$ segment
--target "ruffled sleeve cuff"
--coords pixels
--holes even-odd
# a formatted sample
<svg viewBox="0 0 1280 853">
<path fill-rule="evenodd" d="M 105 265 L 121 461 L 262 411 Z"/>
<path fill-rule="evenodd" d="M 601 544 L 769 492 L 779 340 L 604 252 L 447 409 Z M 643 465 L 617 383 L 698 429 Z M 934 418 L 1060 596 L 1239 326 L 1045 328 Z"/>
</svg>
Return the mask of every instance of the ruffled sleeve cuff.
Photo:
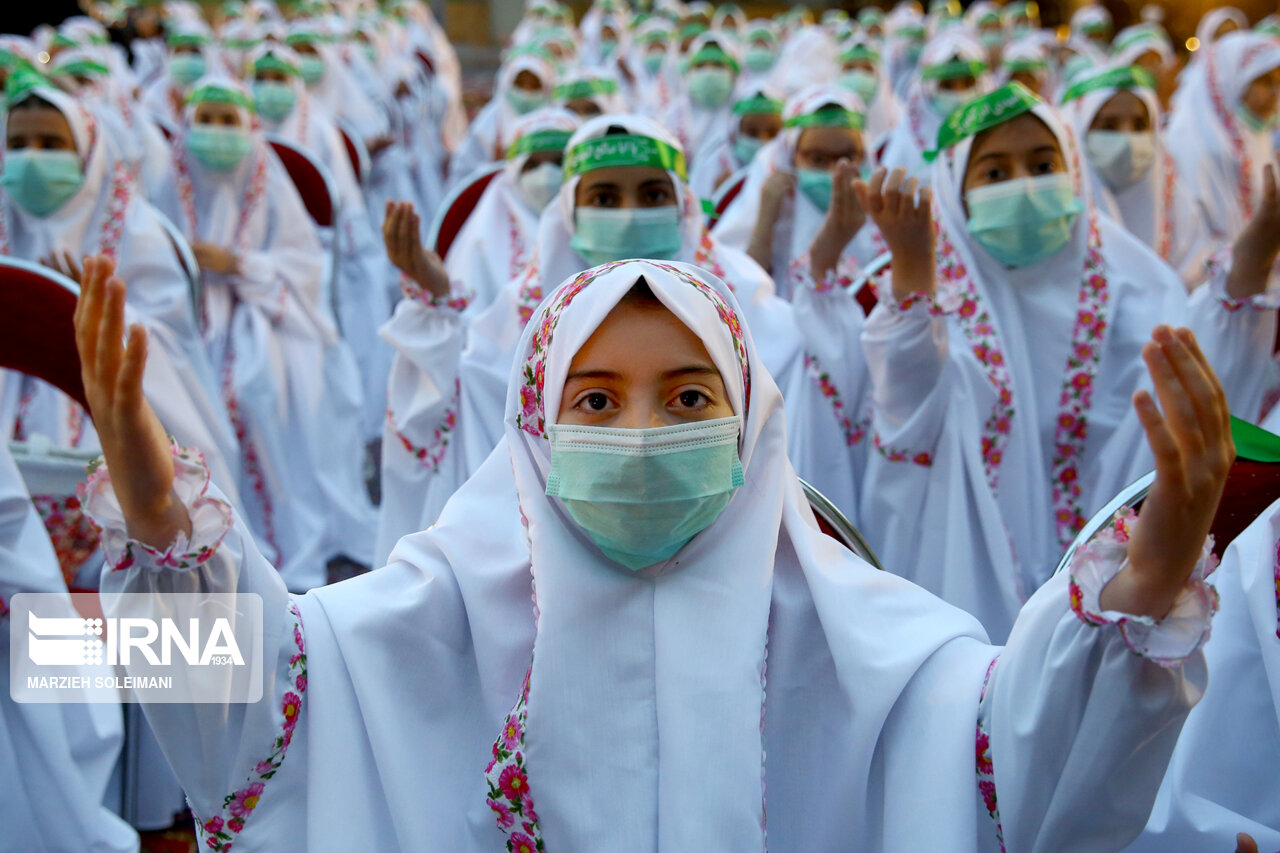
<svg viewBox="0 0 1280 853">
<path fill-rule="evenodd" d="M 182 448 L 170 440 L 175 472 L 174 491 L 188 513 L 191 525 L 190 538 L 181 532 L 167 548 L 160 550 L 129 537 L 125 520 L 105 464 L 100 464 L 76 490 L 86 513 L 102 531 L 101 543 L 107 565 L 112 572 L 137 567 L 157 571 L 168 569 L 192 569 L 209 561 L 233 526 L 232 508 L 228 503 L 209 494 L 210 474 L 202 453 L 194 448 Z"/>
<path fill-rule="evenodd" d="M 1247 309 L 1255 311 L 1265 311 L 1280 308 L 1280 290 L 1268 288 L 1255 295 L 1239 299 L 1234 298 L 1229 295 L 1226 288 L 1227 279 L 1233 267 L 1233 250 L 1229 245 L 1217 253 L 1206 262 L 1208 279 L 1205 285 L 1209 290 L 1208 295 L 1221 304 L 1225 310 L 1232 313 Z M 1273 279 L 1276 271 L 1272 269 Z"/>
<path fill-rule="evenodd" d="M 914 309 L 925 311 L 932 316 L 940 316 L 945 313 L 934 297 L 922 291 L 913 292 L 901 300 L 893 299 L 892 290 L 885 291 L 888 297 L 880 300 L 891 316 L 900 316 L 906 314 Z"/>
<path fill-rule="evenodd" d="M 446 296 L 435 296 L 408 276 L 402 273 L 399 281 L 401 291 L 405 298 L 419 303 L 430 308 L 445 308 L 460 312 L 466 309 L 471 302 L 472 294 L 462 292 L 458 282 L 451 282 L 451 293 Z"/>
<path fill-rule="evenodd" d="M 1164 667 L 1175 667 L 1201 647 L 1210 635 L 1212 619 L 1218 608 L 1218 593 L 1204 580 L 1216 567 L 1217 561 L 1212 552 L 1212 537 L 1208 537 L 1186 587 L 1179 596 L 1169 614 L 1159 621 L 1150 617 L 1103 610 L 1100 603 L 1101 590 L 1128 564 L 1127 555 L 1130 527 L 1137 516 L 1130 508 L 1118 515 L 1113 524 L 1105 528 L 1074 554 L 1068 571 L 1071 609 L 1081 621 L 1093 626 L 1115 625 L 1127 647 L 1134 653 Z"/>
<path fill-rule="evenodd" d="M 811 252 L 806 252 L 793 261 L 790 272 L 793 284 L 793 292 L 804 288 L 819 293 L 826 293 L 849 288 L 859 273 L 859 266 L 853 258 L 842 254 L 836 267 L 828 272 L 821 280 L 815 280 L 812 269 Z"/>
</svg>

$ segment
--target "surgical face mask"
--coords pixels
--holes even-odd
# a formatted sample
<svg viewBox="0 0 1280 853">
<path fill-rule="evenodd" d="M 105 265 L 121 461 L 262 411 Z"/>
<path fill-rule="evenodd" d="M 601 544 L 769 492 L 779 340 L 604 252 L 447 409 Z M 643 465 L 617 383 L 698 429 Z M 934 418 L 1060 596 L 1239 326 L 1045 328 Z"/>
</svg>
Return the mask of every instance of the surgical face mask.
<svg viewBox="0 0 1280 853">
<path fill-rule="evenodd" d="M 562 166 L 553 162 L 545 162 L 522 173 L 517 182 L 520 193 L 533 210 L 541 212 L 557 194 L 562 182 Z"/>
<path fill-rule="evenodd" d="M 291 86 L 286 83 L 271 81 L 255 81 L 252 86 L 252 92 L 257 112 L 266 119 L 277 122 L 287 117 L 293 110 L 297 100 L 297 95 Z"/>
<path fill-rule="evenodd" d="M 23 209 L 35 216 L 43 218 L 55 212 L 69 201 L 83 184 L 84 178 L 78 154 L 69 150 L 51 150 L 22 149 L 5 151 L 3 171 L 0 175 L 0 187 Z"/>
<path fill-rule="evenodd" d="M 917 64 L 923 51 L 923 44 L 912 43 L 907 46 L 904 52 L 905 57 L 910 64 Z"/>
<path fill-rule="evenodd" d="M 362 43 L 362 50 L 365 56 L 370 63 L 374 63 L 376 60 L 376 54 L 374 46 L 370 43 Z"/>
<path fill-rule="evenodd" d="M 325 67 L 324 60 L 317 56 L 302 56 L 299 61 L 299 67 L 300 73 L 303 79 L 308 86 L 314 85 L 318 83 L 323 79 L 325 72 Z"/>
<path fill-rule="evenodd" d="M 537 109 L 546 103 L 546 94 L 540 90 L 530 91 L 513 87 L 507 91 L 506 98 L 509 105 L 518 113 L 522 115 Z"/>
<path fill-rule="evenodd" d="M 857 94 L 864 104 L 869 106 L 876 96 L 878 80 L 875 74 L 861 69 L 843 72 L 838 79 L 839 85 Z"/>
<path fill-rule="evenodd" d="M 186 142 L 187 148 L 199 163 L 208 169 L 224 172 L 233 170 L 244 158 L 250 150 L 251 143 L 248 131 L 238 127 L 222 127 L 206 125 L 194 125 L 187 131 Z"/>
<path fill-rule="evenodd" d="M 664 52 L 646 53 L 643 59 L 643 64 L 646 70 L 650 73 L 656 73 L 662 66 L 665 56 Z"/>
<path fill-rule="evenodd" d="M 174 82 L 183 87 L 189 86 L 205 74 L 206 70 L 206 61 L 202 55 L 190 53 L 175 54 L 168 63 L 169 73 Z"/>
<path fill-rule="evenodd" d="M 829 208 L 833 184 L 833 177 L 831 172 L 804 168 L 797 168 L 797 185 L 802 194 L 823 212 Z"/>
<path fill-rule="evenodd" d="M 1030 178 L 1015 179 L 973 189 L 966 194 L 969 216 L 967 226 L 974 238 L 999 262 L 1007 267 L 1025 267 L 1049 257 L 1064 247 L 1070 239 L 1072 226 L 1085 206 L 1075 195 L 1069 174 L 1054 173 Z"/>
<path fill-rule="evenodd" d="M 690 71 L 688 76 L 690 97 L 696 105 L 709 109 L 713 109 L 724 105 L 732 93 L 734 78 L 730 69 L 722 67 L 700 67 Z"/>
<path fill-rule="evenodd" d="M 980 40 L 983 46 L 989 49 L 999 47 L 1004 41 L 1004 36 L 1002 31 L 998 30 L 983 30 L 980 34 Z"/>
<path fill-rule="evenodd" d="M 1155 160 L 1155 141 L 1153 132 L 1131 132 L 1092 130 L 1086 134 L 1086 149 L 1090 162 L 1109 187 L 1114 190 L 1121 190 L 1131 186 L 1147 174 Z"/>
<path fill-rule="evenodd" d="M 733 144 L 733 153 L 738 162 L 743 165 L 749 164 L 754 159 L 755 155 L 766 143 L 765 141 L 739 133 Z"/>
<path fill-rule="evenodd" d="M 747 68 L 753 72 L 759 73 L 767 71 L 775 64 L 774 52 L 769 47 L 757 46 L 749 48 L 745 53 L 744 62 Z"/>
<path fill-rule="evenodd" d="M 936 113 L 944 119 L 957 109 L 975 97 L 978 93 L 974 88 L 964 90 L 939 90 L 931 98 L 931 104 Z"/>
<path fill-rule="evenodd" d="M 1262 133 L 1270 133 L 1280 125 L 1280 110 L 1275 111 L 1266 119 L 1259 118 L 1249 107 L 1242 103 L 1239 107 L 1237 114 L 1248 128 L 1252 131 Z"/>
<path fill-rule="evenodd" d="M 600 50 L 602 58 L 608 59 L 616 54 L 618 47 L 618 42 L 615 40 L 602 40 L 600 43 Z"/>
<path fill-rule="evenodd" d="M 552 460 L 545 494 L 560 499 L 568 513 L 609 559 L 633 571 L 667 560 L 719 517 L 745 479 L 737 448 L 742 420 L 732 417 L 650 429 L 629 429 L 553 424 L 548 429 Z"/>
<path fill-rule="evenodd" d="M 672 205 L 653 208 L 610 208 L 578 207 L 575 212 L 576 228 L 570 246 L 591 266 L 629 258 L 671 259 L 679 251 L 682 242 L 678 207 Z"/>
</svg>

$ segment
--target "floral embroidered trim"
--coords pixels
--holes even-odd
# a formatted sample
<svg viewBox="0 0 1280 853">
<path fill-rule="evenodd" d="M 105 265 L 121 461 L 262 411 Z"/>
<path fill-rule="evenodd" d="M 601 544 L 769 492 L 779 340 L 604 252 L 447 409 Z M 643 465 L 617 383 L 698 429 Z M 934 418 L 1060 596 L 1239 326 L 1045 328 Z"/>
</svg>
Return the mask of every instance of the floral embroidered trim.
<svg viewBox="0 0 1280 853">
<path fill-rule="evenodd" d="M 242 466 L 261 508 L 261 519 L 264 537 L 276 554 L 277 563 L 284 566 L 285 558 L 279 547 L 275 534 L 274 515 L 274 506 L 256 444 L 249 435 L 247 424 L 240 412 L 233 384 L 235 357 L 234 337 L 228 337 L 225 350 L 221 389 L 224 403 L 242 453 Z"/>
<path fill-rule="evenodd" d="M 1217 118 L 1227 132 L 1231 146 L 1233 159 L 1238 164 L 1237 175 L 1237 195 L 1245 220 L 1251 219 L 1253 215 L 1252 166 L 1247 147 L 1239 126 L 1239 121 L 1226 106 L 1217 66 L 1217 53 L 1209 50 L 1206 55 L 1209 90 Z M 1255 50 L 1250 50 L 1239 59 L 1239 67 L 1244 67 L 1249 63 Z"/>
<path fill-rule="evenodd" d="M 806 252 L 792 261 L 790 272 L 793 293 L 803 289 L 808 289 L 818 293 L 826 293 L 838 290 L 845 290 L 851 287 L 859 266 L 851 259 L 847 260 L 843 254 L 836 267 L 820 280 L 814 278 L 812 269 L 811 252 Z"/>
<path fill-rule="evenodd" d="M 1162 154 L 1161 166 L 1163 170 L 1163 179 L 1160 216 L 1160 225 L 1158 229 L 1158 242 L 1157 251 L 1161 258 L 1167 261 L 1171 258 L 1173 245 L 1175 189 L 1177 181 L 1176 170 L 1171 156 L 1165 148 Z"/>
<path fill-rule="evenodd" d="M 1124 642 L 1131 652 L 1164 667 L 1177 667 L 1209 638 L 1213 614 L 1218 611 L 1218 592 L 1205 580 L 1217 566 L 1217 558 L 1212 554 L 1213 536 L 1207 537 L 1187 585 L 1168 614 L 1158 621 L 1153 618 L 1103 610 L 1099 601 L 1102 590 L 1127 564 L 1127 546 L 1136 514 L 1132 508 L 1126 507 L 1117 513 L 1112 524 L 1104 528 L 1074 553 L 1069 569 L 1069 596 L 1071 609 L 1081 621 L 1090 626 L 1116 625 Z"/>
<path fill-rule="evenodd" d="M 275 737 L 270 754 L 256 765 L 245 786 L 225 797 L 221 813 L 203 821 L 196 817 L 195 826 L 201 841 L 201 846 L 220 853 L 231 850 L 233 840 L 243 829 L 248 818 L 260 802 L 267 781 L 271 779 L 281 767 L 297 726 L 307 685 L 307 665 L 301 613 L 292 599 L 289 604 L 289 611 L 293 618 L 293 632 L 296 651 L 289 659 L 288 677 L 292 678 L 292 689 L 285 692 L 282 698 L 281 711 L 283 720 L 281 733 Z"/>
<path fill-rule="evenodd" d="M 525 263 L 524 254 L 524 248 L 521 243 L 519 224 L 512 208 L 508 207 L 507 212 L 510 247 L 509 277 L 513 279 L 518 276 Z"/>
<path fill-rule="evenodd" d="M 530 678 L 532 667 L 532 660 L 523 682 L 519 698 L 504 722 L 501 732 L 492 747 L 492 758 L 485 770 L 489 791 L 486 803 L 494 813 L 498 829 L 507 836 L 506 849 L 510 853 L 533 853 L 544 850 L 538 819 L 529 787 L 528 776 L 523 752 Z"/>
<path fill-rule="evenodd" d="M 518 288 L 518 294 L 517 309 L 522 330 L 527 325 L 543 298 L 538 259 L 535 253 Z"/>
<path fill-rule="evenodd" d="M 994 771 L 989 734 L 986 729 L 985 722 L 981 707 L 990 684 L 990 680 L 999 659 L 998 654 L 988 666 L 979 698 L 979 711 L 976 732 L 976 769 L 978 780 L 978 788 L 988 814 L 995 826 L 996 837 L 1001 853 L 1005 851 L 1002 823 L 1000 818 L 996 793 Z"/>
<path fill-rule="evenodd" d="M 471 300 L 471 294 L 462 294 L 456 295 L 452 292 L 447 296 L 436 296 L 420 286 L 411 278 L 402 272 L 399 281 L 401 292 L 405 298 L 419 302 L 431 308 L 447 308 L 460 312 L 467 308 Z"/>
<path fill-rule="evenodd" d="M 1088 414 L 1091 407 L 1094 382 L 1101 357 L 1103 340 L 1107 326 L 1107 306 L 1109 295 L 1096 220 L 1091 217 L 1084 278 L 1078 293 L 1076 318 L 1060 398 L 1051 475 L 1054 520 L 1060 546 L 1067 548 L 1087 521 L 1080 507 L 1081 491 L 1078 466 L 1084 453 L 1088 432 Z"/>
<path fill-rule="evenodd" d="M 391 408 L 386 409 L 386 415 L 388 426 L 408 453 L 433 473 L 437 472 L 445 456 L 454 430 L 456 429 L 460 396 L 460 378 L 455 380 L 455 390 L 439 424 L 435 429 L 430 442 L 422 446 L 415 445 L 397 426 Z"/>
<path fill-rule="evenodd" d="M 243 254 L 249 249 L 247 242 L 247 225 L 259 208 L 259 203 L 263 200 L 267 177 L 267 158 L 264 152 L 259 152 L 254 170 L 240 204 L 240 216 L 234 234 L 233 244 L 239 254 Z M 175 165 L 175 176 L 179 197 L 187 223 L 189 239 L 194 240 L 200 238 L 196 214 L 194 189 L 190 174 L 185 144 L 179 139 L 173 144 L 173 157 Z"/>
<path fill-rule="evenodd" d="M 869 418 L 854 422 L 829 374 L 823 370 L 817 358 L 806 351 L 804 355 L 804 365 L 807 373 L 816 382 L 823 397 L 829 401 L 836 419 L 844 435 L 847 446 L 855 446 L 864 438 L 870 422 Z"/>
<path fill-rule="evenodd" d="M 704 224 L 702 229 L 698 248 L 695 253 L 694 263 L 708 270 L 723 281 L 730 290 L 734 289 L 732 283 L 728 280 L 724 269 L 716 257 L 715 246 L 709 231 Z M 686 201 L 691 202 L 693 193 L 689 193 Z M 686 209 L 691 205 L 687 204 Z"/>
<path fill-rule="evenodd" d="M 655 262 L 654 265 L 670 273 L 693 287 L 705 296 L 714 306 L 721 321 L 729 331 L 740 367 L 743 383 L 745 407 L 749 407 L 751 396 L 751 378 L 743 328 L 740 318 L 718 291 L 683 270 L 661 262 Z M 744 421 L 747 413 L 744 409 L 743 415 Z"/>
<path fill-rule="evenodd" d="M 1252 296 L 1237 299 L 1230 296 L 1226 289 L 1226 280 L 1232 268 L 1234 260 L 1233 246 L 1227 244 L 1205 262 L 1205 270 L 1209 277 L 1206 286 L 1210 287 L 1214 296 L 1228 313 L 1233 313 L 1247 309 L 1259 311 L 1275 310 L 1280 307 L 1280 294 L 1268 289 Z"/>
<path fill-rule="evenodd" d="M 189 569 L 207 562 L 213 556 L 233 525 L 232 508 L 227 502 L 209 495 L 210 473 L 202 453 L 194 448 L 182 448 L 171 437 L 170 448 L 175 466 L 175 490 L 190 514 L 192 537 L 180 532 L 168 547 L 161 550 L 128 537 L 122 513 L 113 496 L 108 504 L 107 494 L 111 486 L 110 472 L 105 464 L 98 464 L 85 481 L 77 484 L 77 499 L 100 531 L 103 551 L 111 571 L 120 571 L 135 566 L 139 552 L 149 556 L 158 568 Z"/>
<path fill-rule="evenodd" d="M 100 533 L 85 514 L 77 496 L 33 495 L 31 500 L 42 521 L 54 547 L 64 580 L 70 587 L 79 569 L 99 547 Z"/>
<path fill-rule="evenodd" d="M 926 452 L 912 454 L 907 451 L 891 447 L 882 443 L 879 433 L 873 432 L 873 445 L 877 452 L 889 462 L 908 462 L 923 467 L 931 467 L 933 463 L 932 456 Z"/>
<path fill-rule="evenodd" d="M 893 298 L 878 301 L 885 305 L 890 314 L 899 315 L 906 313 L 918 304 L 926 305 L 930 314 L 936 316 L 943 313 L 934 296 L 921 291 L 914 291 L 900 301 Z"/>
</svg>

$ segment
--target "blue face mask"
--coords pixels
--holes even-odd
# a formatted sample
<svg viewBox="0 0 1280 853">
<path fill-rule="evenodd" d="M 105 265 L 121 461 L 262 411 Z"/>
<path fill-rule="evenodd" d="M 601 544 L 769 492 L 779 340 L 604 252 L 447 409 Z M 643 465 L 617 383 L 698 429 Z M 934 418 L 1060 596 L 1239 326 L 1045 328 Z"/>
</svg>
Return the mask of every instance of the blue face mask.
<svg viewBox="0 0 1280 853">
<path fill-rule="evenodd" d="M 646 70 L 651 74 L 655 73 L 662 67 L 665 57 L 664 53 L 653 52 L 651 53 L 646 53 L 643 58 L 643 64 Z"/>
<path fill-rule="evenodd" d="M 83 184 L 84 178 L 78 154 L 69 150 L 51 150 L 21 149 L 5 152 L 3 172 L 0 176 L 0 186 L 18 205 L 31 214 L 42 218 L 52 214 L 68 202 Z"/>
<path fill-rule="evenodd" d="M 282 121 L 292 112 L 297 100 L 297 96 L 292 87 L 285 83 L 273 81 L 258 81 L 253 84 L 252 89 L 253 98 L 259 115 L 271 121 Z"/>
<path fill-rule="evenodd" d="M 1047 258 L 1062 249 L 1070 239 L 1073 224 L 1084 208 L 1083 202 L 1076 197 L 1068 173 L 1055 173 L 1031 178 L 1015 179 L 973 189 L 965 195 L 969 212 L 968 229 L 977 241 L 999 262 L 1007 267 L 1025 267 Z"/>
<path fill-rule="evenodd" d="M 206 70 L 206 61 L 202 55 L 193 53 L 175 54 L 169 61 L 168 67 L 170 75 L 174 82 L 183 87 L 189 86 L 205 74 Z"/>
<path fill-rule="evenodd" d="M 555 424 L 548 427 L 552 461 L 545 494 L 560 498 L 569 514 L 609 559 L 633 571 L 670 559 L 697 534 L 711 525 L 728 505 L 735 490 L 744 484 L 744 472 L 737 453 L 741 419 L 734 417 L 649 429 L 626 429 Z"/>
<path fill-rule="evenodd" d="M 756 153 L 765 145 L 765 141 L 739 133 L 733 144 L 733 153 L 738 162 L 742 165 L 746 165 L 752 162 Z"/>
<path fill-rule="evenodd" d="M 1280 111 L 1273 112 L 1271 116 L 1265 119 L 1260 118 L 1247 106 L 1241 103 L 1237 111 L 1238 115 L 1246 126 L 1252 131 L 1260 133 L 1271 133 L 1280 123 Z"/>
<path fill-rule="evenodd" d="M 670 259 L 679 251 L 682 242 L 678 207 L 672 205 L 652 208 L 610 208 L 578 207 L 575 214 L 576 231 L 571 240 L 571 247 L 591 266 L 628 258 Z"/>
<path fill-rule="evenodd" d="M 773 50 L 767 47 L 750 47 L 744 54 L 744 63 L 750 71 L 758 73 L 767 71 L 773 66 L 775 59 Z"/>
<path fill-rule="evenodd" d="M 797 185 L 801 193 L 823 212 L 829 208 L 832 193 L 833 181 L 832 173 L 827 171 L 799 168 L 797 172 Z"/>
<path fill-rule="evenodd" d="M 864 104 L 869 106 L 873 101 L 877 92 L 878 80 L 875 74 L 862 69 L 854 69 L 841 74 L 838 80 L 839 85 L 852 91 L 857 94 Z"/>
<path fill-rule="evenodd" d="M 323 79 L 325 72 L 325 63 L 322 57 L 310 55 L 305 55 L 299 58 L 299 71 L 305 83 L 310 86 L 318 83 Z"/>
<path fill-rule="evenodd" d="M 730 69 L 716 66 L 695 68 L 688 73 L 689 98 L 697 105 L 706 109 L 715 109 L 725 104 L 732 93 L 734 84 L 734 75 Z"/>
<path fill-rule="evenodd" d="M 205 125 L 194 125 L 187 131 L 186 144 L 193 157 L 203 166 L 214 171 L 226 172 L 234 169 L 244 158 L 250 150 L 251 144 L 248 132 L 238 127 L 220 127 Z"/>
<path fill-rule="evenodd" d="M 507 102 L 516 112 L 523 115 L 539 108 L 547 102 L 546 94 L 541 90 L 529 91 L 513 87 L 506 92 Z"/>
</svg>

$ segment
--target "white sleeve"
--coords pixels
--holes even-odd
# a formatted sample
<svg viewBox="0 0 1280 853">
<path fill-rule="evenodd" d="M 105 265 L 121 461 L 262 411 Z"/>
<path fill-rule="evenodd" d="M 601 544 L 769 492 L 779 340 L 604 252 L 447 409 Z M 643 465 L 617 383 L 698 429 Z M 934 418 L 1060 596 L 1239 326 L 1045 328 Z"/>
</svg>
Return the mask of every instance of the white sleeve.
<svg viewBox="0 0 1280 853">
<path fill-rule="evenodd" d="M 947 383 L 943 381 L 949 356 L 947 323 L 930 299 L 912 296 L 900 304 L 882 299 L 868 317 L 860 337 L 870 377 L 875 441 L 878 447 L 906 448 L 893 452 L 917 455 L 932 452 L 942 431 L 948 407 Z"/>
</svg>

